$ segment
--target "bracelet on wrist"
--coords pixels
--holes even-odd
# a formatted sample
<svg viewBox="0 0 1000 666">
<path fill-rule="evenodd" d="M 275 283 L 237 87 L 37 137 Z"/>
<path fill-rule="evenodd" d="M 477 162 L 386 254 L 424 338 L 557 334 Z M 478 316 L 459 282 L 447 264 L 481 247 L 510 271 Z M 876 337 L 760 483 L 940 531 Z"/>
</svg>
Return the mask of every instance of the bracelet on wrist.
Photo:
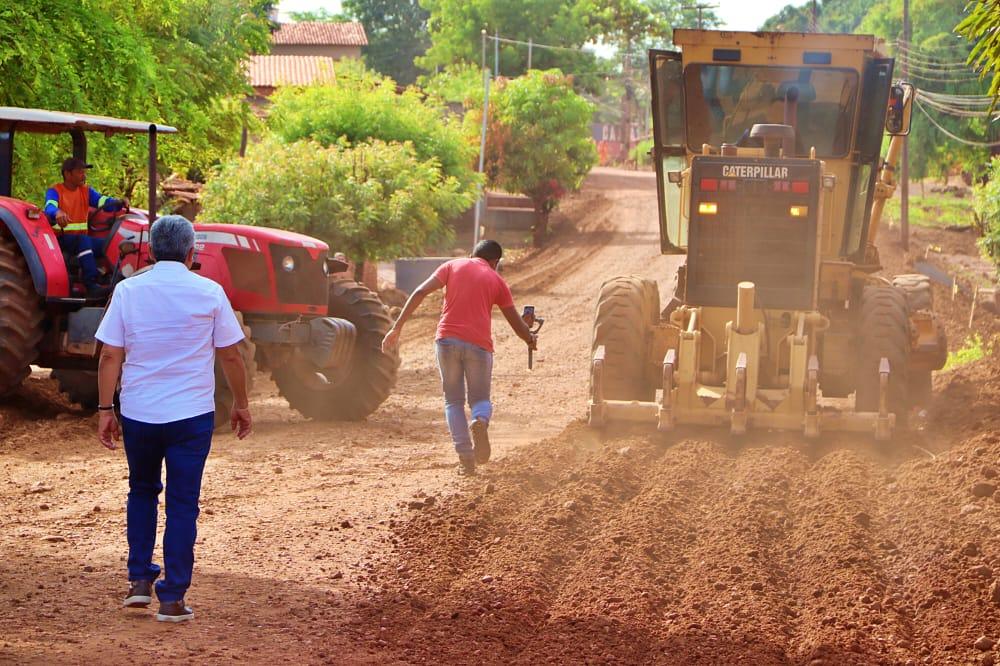
<svg viewBox="0 0 1000 666">
<path fill-rule="evenodd" d="M 97 411 L 111 411 L 115 410 L 113 405 L 109 406 L 106 406 L 98 405 L 97 409 L 99 410 Z"/>
</svg>

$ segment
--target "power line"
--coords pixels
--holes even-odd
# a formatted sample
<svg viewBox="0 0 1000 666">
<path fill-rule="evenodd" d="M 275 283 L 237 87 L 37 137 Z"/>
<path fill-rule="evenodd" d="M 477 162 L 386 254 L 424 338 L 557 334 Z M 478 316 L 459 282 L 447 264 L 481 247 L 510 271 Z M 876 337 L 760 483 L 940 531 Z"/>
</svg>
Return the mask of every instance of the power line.
<svg viewBox="0 0 1000 666">
<path fill-rule="evenodd" d="M 915 102 L 918 108 L 930 121 L 937 129 L 950 138 L 962 144 L 977 147 L 990 148 L 1000 146 L 1000 141 L 996 142 L 983 142 L 970 140 L 957 136 L 942 126 L 924 107 L 920 101 L 916 98 Z"/>
</svg>

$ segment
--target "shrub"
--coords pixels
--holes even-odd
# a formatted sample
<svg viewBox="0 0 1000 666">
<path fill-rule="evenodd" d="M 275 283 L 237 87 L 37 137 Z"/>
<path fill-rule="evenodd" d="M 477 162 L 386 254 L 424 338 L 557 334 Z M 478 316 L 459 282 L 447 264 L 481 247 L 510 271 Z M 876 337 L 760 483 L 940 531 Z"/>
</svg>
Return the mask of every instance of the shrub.
<svg viewBox="0 0 1000 666">
<path fill-rule="evenodd" d="M 342 140 L 327 147 L 310 140 L 282 143 L 272 137 L 250 147 L 245 159 L 225 162 L 205 187 L 200 222 L 233 222 L 286 229 L 317 237 L 329 243 L 333 251 L 342 251 L 356 259 L 385 259 L 419 253 L 427 244 L 449 238 L 451 231 L 444 221 L 468 208 L 474 197 L 454 176 L 443 175 L 436 159 L 422 159 L 411 144 L 390 144 L 377 140 L 353 146 Z"/>
<path fill-rule="evenodd" d="M 1000 267 L 1000 159 L 994 158 L 991 162 L 987 175 L 988 179 L 985 184 L 977 187 L 974 191 L 974 204 L 976 216 L 982 235 L 980 242 L 981 247 Z"/>
<path fill-rule="evenodd" d="M 630 152 L 630 158 L 638 167 L 651 166 L 652 162 L 650 151 L 653 146 L 653 139 L 649 138 L 642 141 L 632 148 Z"/>
<path fill-rule="evenodd" d="M 462 187 L 472 191 L 479 180 L 472 167 L 477 151 L 475 142 L 465 137 L 457 120 L 447 118 L 442 108 L 412 87 L 400 93 L 394 81 L 356 66 L 352 68 L 337 68 L 337 84 L 282 89 L 276 94 L 270 111 L 269 124 L 276 135 L 287 143 L 310 138 L 327 147 L 344 139 L 350 146 L 377 140 L 396 143 L 410 142 L 417 158 L 421 160 L 436 160 L 445 175 L 454 178 Z"/>
<path fill-rule="evenodd" d="M 498 79 L 490 95 L 485 173 L 491 187 L 526 195 L 533 200 L 537 218 L 534 230 L 534 239 L 536 246 L 541 244 L 547 234 L 548 216 L 566 192 L 578 189 L 584 177 L 597 161 L 596 147 L 591 139 L 590 125 L 593 112 L 593 106 L 572 90 L 572 81 L 557 70 L 541 71 L 533 70 L 516 79 Z M 481 112 L 470 112 L 465 118 L 470 127 L 478 127 L 482 119 Z"/>
</svg>

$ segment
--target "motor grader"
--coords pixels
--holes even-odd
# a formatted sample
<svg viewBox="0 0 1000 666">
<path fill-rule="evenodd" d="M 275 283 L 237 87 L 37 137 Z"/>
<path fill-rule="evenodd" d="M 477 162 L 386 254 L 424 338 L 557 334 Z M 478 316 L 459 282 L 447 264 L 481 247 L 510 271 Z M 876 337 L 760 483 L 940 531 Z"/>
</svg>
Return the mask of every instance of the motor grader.
<svg viewBox="0 0 1000 666">
<path fill-rule="evenodd" d="M 687 255 L 676 276 L 674 293 L 662 305 L 656 281 L 635 276 L 615 277 L 600 289 L 593 331 L 590 424 L 598 427 L 610 421 L 654 421 L 663 432 L 681 424 L 728 426 L 735 435 L 752 428 L 801 430 L 808 437 L 835 430 L 866 432 L 885 440 L 906 423 L 910 407 L 929 398 L 931 372 L 944 366 L 946 338 L 932 311 L 932 288 L 924 275 L 883 276 L 875 242 L 885 201 L 894 194 L 896 162 L 909 127 L 913 87 L 893 80 L 893 60 L 882 55 L 874 36 L 678 30 L 673 35 L 682 52 L 650 50 L 655 164 L 662 252 Z M 890 137 L 885 161 L 880 158 L 885 134 Z"/>
</svg>

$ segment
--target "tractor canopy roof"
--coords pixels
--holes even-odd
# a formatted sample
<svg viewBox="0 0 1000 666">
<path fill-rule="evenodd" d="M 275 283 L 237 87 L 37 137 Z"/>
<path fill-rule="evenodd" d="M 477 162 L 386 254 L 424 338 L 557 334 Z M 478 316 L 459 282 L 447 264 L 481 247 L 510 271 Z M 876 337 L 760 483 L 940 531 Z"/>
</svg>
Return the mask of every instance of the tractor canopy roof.
<svg viewBox="0 0 1000 666">
<path fill-rule="evenodd" d="M 145 133 L 154 127 L 157 133 L 177 133 L 176 128 L 162 124 L 92 115 L 15 107 L 0 107 L 0 131 L 8 131 L 14 129 L 21 132 L 54 134 L 76 130 L 101 132 L 106 134 L 131 133 Z"/>
</svg>

